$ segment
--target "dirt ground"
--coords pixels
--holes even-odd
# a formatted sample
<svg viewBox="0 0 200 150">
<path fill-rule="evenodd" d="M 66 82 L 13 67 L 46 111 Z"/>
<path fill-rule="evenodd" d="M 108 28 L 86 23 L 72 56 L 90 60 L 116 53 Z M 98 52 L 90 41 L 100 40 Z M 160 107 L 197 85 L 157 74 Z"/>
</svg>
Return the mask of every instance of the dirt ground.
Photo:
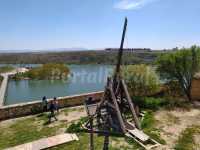
<svg viewBox="0 0 200 150">
<path fill-rule="evenodd" d="M 83 106 L 76 106 L 78 107 L 73 107 L 69 108 L 61 109 L 59 113 L 56 115 L 58 119 L 58 121 L 54 121 L 50 124 L 47 126 L 51 127 L 56 126 L 62 122 L 64 122 L 68 123 L 78 120 L 82 117 L 83 117 L 87 116 Z M 9 126 L 13 124 L 17 121 L 26 119 L 34 117 L 37 118 L 37 115 L 33 115 L 33 116 L 20 117 L 20 118 L 11 119 L 3 121 L 0 122 L 0 127 L 4 127 Z M 39 125 L 43 126 L 41 125 L 45 122 L 38 122 L 38 128 L 41 126 Z"/>
<path fill-rule="evenodd" d="M 161 131 L 161 137 L 166 141 L 166 145 L 162 146 L 163 147 L 159 149 L 168 150 L 173 149 L 177 140 L 178 140 L 179 135 L 187 128 L 193 125 L 200 125 L 200 110 L 196 109 L 192 109 L 188 111 L 185 110 L 185 111 L 177 109 L 177 110 L 170 111 L 168 110 L 161 110 L 156 112 L 155 114 L 155 118 L 157 121 L 157 129 L 158 127 Z M 195 139 L 195 143 L 200 143 L 200 136 L 196 134 Z"/>
<path fill-rule="evenodd" d="M 197 109 L 193 108 L 190 110 L 184 110 L 184 111 L 179 109 L 171 111 L 167 110 L 160 110 L 156 112 L 155 112 L 154 116 L 157 121 L 156 126 L 156 128 L 160 129 L 160 133 L 162 138 L 166 141 L 166 145 L 161 146 L 156 150 L 169 150 L 173 149 L 177 141 L 180 134 L 187 128 L 193 125 L 200 125 L 200 109 Z M 48 125 L 52 127 L 59 125 L 59 124 L 64 122 L 69 123 L 78 120 L 82 117 L 86 117 L 86 113 L 83 106 L 78 107 L 70 108 L 60 110 L 59 115 L 58 113 L 57 117 L 59 121 L 55 121 L 50 124 Z M 35 116 L 29 116 L 27 117 L 23 117 L 15 119 L 12 119 L 5 121 L 0 122 L 0 127 L 3 127 L 8 126 L 14 123 L 18 120 L 24 119 L 26 118 L 33 117 Z M 200 143 L 200 135 L 195 135 L 194 138 L 195 143 L 199 146 L 198 143 Z M 60 128 L 58 132 L 59 133 L 64 133 L 66 129 L 64 128 Z"/>
</svg>

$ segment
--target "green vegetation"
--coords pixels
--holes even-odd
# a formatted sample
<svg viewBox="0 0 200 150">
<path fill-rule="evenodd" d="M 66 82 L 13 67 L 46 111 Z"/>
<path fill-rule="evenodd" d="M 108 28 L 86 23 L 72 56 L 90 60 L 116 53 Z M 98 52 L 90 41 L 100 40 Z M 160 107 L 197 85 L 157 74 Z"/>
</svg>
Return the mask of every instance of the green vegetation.
<svg viewBox="0 0 200 150">
<path fill-rule="evenodd" d="M 134 104 L 138 105 L 140 109 L 146 109 L 157 110 L 162 107 L 167 106 L 169 104 L 169 100 L 168 102 L 165 98 L 161 98 L 147 97 L 134 97 L 133 100 Z"/>
<path fill-rule="evenodd" d="M 49 150 L 82 150 L 80 149 L 85 150 L 89 149 L 89 134 L 85 133 L 78 133 L 79 141 L 75 141 L 65 144 L 57 146 L 53 148 L 49 148 Z M 142 148 L 136 144 L 133 140 L 127 139 L 126 139 L 123 137 L 110 137 L 110 139 L 109 150 L 128 150 L 132 149 L 143 150 L 143 148 Z M 94 149 L 97 150 L 102 150 L 103 148 L 104 137 L 102 136 L 100 136 L 94 135 L 94 140 L 95 138 L 94 145 Z"/>
<path fill-rule="evenodd" d="M 196 150 L 200 148 L 200 145 L 197 144 L 200 144 L 196 142 L 200 141 L 198 139 L 195 143 L 195 137 L 193 136 L 197 135 L 198 137 L 196 138 L 200 138 L 199 135 L 200 137 L 200 126 L 191 126 L 193 127 L 186 128 L 183 132 L 181 136 L 179 138 L 175 147 L 175 150 Z"/>
<path fill-rule="evenodd" d="M 157 68 L 161 75 L 163 77 L 169 80 L 169 81 L 176 80 L 177 80 L 180 86 L 185 94 L 190 101 L 191 99 L 191 88 L 192 80 L 195 74 L 199 71 L 200 67 L 200 47 L 195 46 L 191 46 L 193 47 L 187 49 L 185 48 L 179 50 L 173 53 L 164 54 L 159 57 L 157 61 L 158 68 Z"/>
<path fill-rule="evenodd" d="M 14 68 L 11 66 L 2 66 L 4 67 L 0 67 L 0 73 L 4 73 L 12 71 Z"/>
<path fill-rule="evenodd" d="M 160 134 L 160 130 L 155 128 L 156 122 L 156 120 L 155 119 L 152 111 L 147 111 L 145 115 L 141 124 L 141 128 L 142 127 L 144 132 L 152 138 L 162 144 L 166 144 L 166 142 L 161 138 Z"/>
<path fill-rule="evenodd" d="M 0 128 L 0 134 L 1 132 L 0 141 L 0 149 L 3 149 L 21 144 L 33 141 L 33 140 L 37 140 L 44 137 L 47 137 L 55 135 L 58 131 L 58 129 L 64 127 L 65 125 L 66 124 L 62 123 L 58 125 L 50 127 L 45 125 L 43 125 L 47 120 L 47 116 L 45 115 L 41 115 L 37 117 L 31 117 L 23 119 L 20 119 L 13 123 L 5 125 L 1 125 Z"/>
<path fill-rule="evenodd" d="M 2 78 L 4 77 L 0 76 L 0 86 L 2 81 L 4 79 Z"/>
<path fill-rule="evenodd" d="M 39 67 L 33 68 L 27 72 L 25 73 L 19 73 L 15 75 L 14 79 L 27 78 L 32 79 L 45 80 L 45 79 L 49 80 L 52 79 L 50 80 L 63 79 L 67 79 L 69 72 L 70 72 L 68 67 L 63 64 L 56 64 L 50 63 L 52 64 L 45 64 Z"/>
<path fill-rule="evenodd" d="M 67 122 L 59 121 L 48 125 L 46 123 L 48 120 L 47 116 L 49 115 L 46 113 L 44 114 L 40 114 L 36 116 L 32 116 L 23 118 L 15 119 L 11 121 L 1 122 L 0 125 L 0 134 L 1 132 L 0 141 L 0 149 L 4 149 L 10 147 L 22 144 L 43 138 L 53 136 L 59 134 L 59 131 L 63 132 L 63 129 L 66 130 L 66 128 L 70 123 L 71 122 Z M 79 137 L 79 141 L 75 141 L 54 147 L 49 149 L 56 150 L 61 150 L 66 149 L 66 150 L 70 149 L 74 150 L 85 149 L 83 150 L 88 149 L 89 143 L 89 134 L 84 132 L 81 132 L 77 133 L 78 137 Z M 109 145 L 110 150 L 131 149 L 142 149 L 133 141 L 131 141 L 122 137 L 110 137 L 110 147 Z M 95 135 L 95 150 L 101 150 L 103 145 L 103 138 L 104 137 Z M 67 108 L 63 110 L 68 110 L 69 115 L 72 110 Z M 79 122 L 83 122 L 87 118 L 82 118 Z M 66 111 L 62 112 L 63 113 Z"/>
<path fill-rule="evenodd" d="M 156 111 L 159 109 L 163 108 L 168 110 L 172 110 L 178 108 L 184 110 L 190 110 L 191 106 L 191 105 L 192 104 L 187 101 L 183 99 L 179 99 L 168 97 L 159 98 L 158 96 L 158 98 L 152 97 L 133 97 L 133 101 L 135 105 L 136 104 L 141 109 Z"/>
<path fill-rule="evenodd" d="M 158 91 L 160 86 L 159 78 L 155 72 L 152 67 L 142 64 L 140 65 L 129 65 L 123 68 L 123 76 L 128 87 L 130 95 L 133 96 L 144 96 L 151 95 Z"/>
<path fill-rule="evenodd" d="M 116 61 L 117 52 L 113 52 L 101 51 L 102 50 L 97 51 L 93 50 L 95 51 L 80 51 L 62 52 L 32 53 L 7 53 L 9 54 L 4 53 L 0 54 L 0 63 L 9 64 L 39 64 L 52 63 L 52 62 L 56 63 L 77 64 L 116 64 L 117 59 Z M 124 52 L 124 58 L 123 60 L 124 64 L 130 64 L 149 63 L 153 63 L 158 55 L 160 53 L 158 52 L 154 52 L 138 53 Z"/>
<path fill-rule="evenodd" d="M 81 118 L 78 122 L 74 122 L 68 126 L 70 127 L 67 128 L 67 132 L 70 133 L 75 133 L 83 131 L 82 132 L 85 130 L 82 128 L 82 125 L 87 121 L 87 117 L 83 117 L 85 118 Z"/>
</svg>

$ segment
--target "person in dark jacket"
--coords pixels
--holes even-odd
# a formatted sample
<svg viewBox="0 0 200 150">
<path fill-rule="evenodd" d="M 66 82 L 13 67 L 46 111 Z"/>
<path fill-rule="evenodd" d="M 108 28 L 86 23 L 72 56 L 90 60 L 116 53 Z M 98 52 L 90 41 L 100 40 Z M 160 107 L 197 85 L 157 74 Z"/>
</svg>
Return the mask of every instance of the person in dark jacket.
<svg viewBox="0 0 200 150">
<path fill-rule="evenodd" d="M 54 97 L 55 109 L 57 112 L 58 114 L 59 112 L 59 105 L 58 101 L 56 97 Z"/>
<path fill-rule="evenodd" d="M 43 112 L 46 112 L 48 109 L 48 104 L 46 96 L 45 95 L 42 99 L 42 102 Z"/>
<path fill-rule="evenodd" d="M 52 101 L 51 100 L 49 108 L 50 112 L 49 119 L 49 123 L 51 123 L 51 118 L 54 118 L 57 122 L 57 119 L 55 115 L 55 109 L 56 111 L 55 103 L 56 102 Z"/>
</svg>

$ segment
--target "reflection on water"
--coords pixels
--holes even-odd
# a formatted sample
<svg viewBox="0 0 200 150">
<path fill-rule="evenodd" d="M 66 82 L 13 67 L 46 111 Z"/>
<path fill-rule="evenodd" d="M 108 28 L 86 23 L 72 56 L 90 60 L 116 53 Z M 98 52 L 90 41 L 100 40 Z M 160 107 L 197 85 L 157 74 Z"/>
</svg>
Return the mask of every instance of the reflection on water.
<svg viewBox="0 0 200 150">
<path fill-rule="evenodd" d="M 47 80 L 39 80 L 41 81 L 34 80 L 30 80 L 14 81 L 10 80 L 8 86 L 7 94 L 6 99 L 6 105 L 36 100 L 40 100 L 42 96 L 46 96 L 49 98 L 70 95 L 96 91 L 103 90 L 106 80 L 107 76 L 112 73 L 112 66 L 104 65 L 70 65 L 71 75 L 67 81 L 65 80 L 53 80 L 55 81 Z"/>
</svg>

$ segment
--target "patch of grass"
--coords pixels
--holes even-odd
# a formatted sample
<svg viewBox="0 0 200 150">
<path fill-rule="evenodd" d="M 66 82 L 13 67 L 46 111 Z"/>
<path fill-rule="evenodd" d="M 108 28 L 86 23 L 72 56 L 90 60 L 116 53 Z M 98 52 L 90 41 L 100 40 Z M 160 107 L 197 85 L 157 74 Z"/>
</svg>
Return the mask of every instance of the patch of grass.
<svg viewBox="0 0 200 150">
<path fill-rule="evenodd" d="M 179 138 L 175 147 L 175 150 L 192 150 L 199 149 L 200 147 L 196 148 L 196 144 L 197 144 L 199 143 L 195 143 L 194 139 L 194 135 L 196 134 L 200 134 L 200 126 L 191 126 L 193 127 L 186 128 L 182 133 Z"/>
<path fill-rule="evenodd" d="M 176 124 L 180 123 L 180 119 L 172 114 L 170 113 L 165 114 L 167 115 L 167 117 L 168 123 L 172 124 Z"/>
<path fill-rule="evenodd" d="M 169 110 L 173 110 L 178 108 L 183 110 L 187 110 L 187 111 L 191 109 L 191 103 L 187 101 L 184 99 L 178 99 L 171 97 L 166 97 L 167 105 L 165 105 L 165 109 Z"/>
<path fill-rule="evenodd" d="M 2 149 L 14 146 L 25 143 L 29 142 L 45 137 L 47 137 L 55 135 L 59 128 L 63 128 L 65 125 L 61 123 L 55 126 L 49 127 L 51 126 L 44 126 L 45 118 L 47 116 L 36 116 L 38 117 L 33 116 L 35 117 L 26 118 L 18 120 L 10 125 L 3 127 L 0 128 L 0 134 L 1 132 L 0 141 L 0 149 Z"/>
<path fill-rule="evenodd" d="M 67 128 L 67 132 L 70 133 L 75 133 L 80 132 L 85 130 L 82 128 L 82 125 L 87 121 L 87 117 L 82 117 L 78 122 L 74 122 L 68 126 L 70 127 Z"/>
<path fill-rule="evenodd" d="M 153 112 L 151 111 L 147 111 L 145 115 L 141 124 L 141 126 L 144 132 L 152 138 L 157 141 L 161 144 L 166 144 L 165 140 L 161 138 L 160 134 L 160 130 L 155 128 L 156 121 L 153 115 Z"/>
<path fill-rule="evenodd" d="M 50 149 L 55 150 L 69 150 L 67 149 L 78 150 L 82 149 L 84 150 L 89 148 L 89 134 L 84 132 L 79 132 L 79 129 L 81 129 L 81 124 L 86 121 L 85 117 L 81 119 L 78 121 L 74 121 L 75 126 L 70 125 L 63 122 L 59 122 L 59 121 L 54 124 L 47 125 L 43 124 L 48 121 L 48 113 L 43 113 L 45 114 L 40 114 L 36 116 L 23 118 L 24 119 L 18 119 L 16 120 L 12 123 L 6 126 L 1 126 L 0 129 L 1 136 L 0 137 L 0 149 L 2 149 L 37 140 L 41 138 L 52 136 L 56 135 L 58 133 L 59 129 L 63 129 L 68 131 L 66 132 L 77 132 L 78 138 L 79 136 L 79 141 L 75 141 L 61 145 L 60 145 Z M 142 150 L 144 149 L 133 140 L 134 139 L 125 138 L 122 136 L 114 136 L 114 135 L 110 137 L 110 142 L 109 149 L 112 150 L 126 150 L 135 149 Z M 159 132 L 154 126 L 156 122 L 153 116 L 153 112 L 149 111 L 148 111 L 144 118 L 142 122 L 142 126 L 145 132 L 146 133 L 156 140 L 161 143 L 164 143 L 160 137 Z M 103 143 L 104 137 L 96 135 L 94 137 L 95 150 L 101 150 L 103 147 Z M 71 111 L 71 108 L 70 110 L 66 109 L 66 111 Z M 69 126 L 68 129 L 65 127 Z"/>
<path fill-rule="evenodd" d="M 76 108 L 65 108 L 61 110 L 62 113 L 63 111 L 66 116 L 71 112 L 76 111 L 84 111 L 84 108 L 83 107 L 80 107 Z"/>
<path fill-rule="evenodd" d="M 126 142 L 130 144 L 128 145 L 132 145 L 132 149 L 143 150 L 145 149 L 142 147 L 135 141 L 131 138 L 125 137 Z"/>
<path fill-rule="evenodd" d="M 79 141 L 75 141 L 61 145 L 57 146 L 53 148 L 49 148 L 48 150 L 85 150 L 89 149 L 89 134 L 87 133 L 78 133 Z M 132 139 L 132 141 L 127 139 L 124 139 L 124 137 L 110 137 L 109 148 L 109 150 L 128 150 L 132 149 L 143 150 L 143 148 L 142 148 L 136 144 Z M 104 137 L 103 136 L 99 136 L 95 134 L 94 137 L 94 149 L 97 150 L 102 150 L 103 148 Z"/>
<path fill-rule="evenodd" d="M 2 66 L 4 67 L 0 67 L 0 73 L 4 73 L 12 71 L 14 68 L 11 66 Z"/>
<path fill-rule="evenodd" d="M 168 104 L 166 103 L 168 103 L 166 99 L 162 98 L 146 97 L 134 97 L 133 100 L 133 102 L 139 106 L 141 108 L 145 109 L 149 109 L 154 110 L 154 111 L 159 109 L 159 108 L 164 106 Z"/>
</svg>

